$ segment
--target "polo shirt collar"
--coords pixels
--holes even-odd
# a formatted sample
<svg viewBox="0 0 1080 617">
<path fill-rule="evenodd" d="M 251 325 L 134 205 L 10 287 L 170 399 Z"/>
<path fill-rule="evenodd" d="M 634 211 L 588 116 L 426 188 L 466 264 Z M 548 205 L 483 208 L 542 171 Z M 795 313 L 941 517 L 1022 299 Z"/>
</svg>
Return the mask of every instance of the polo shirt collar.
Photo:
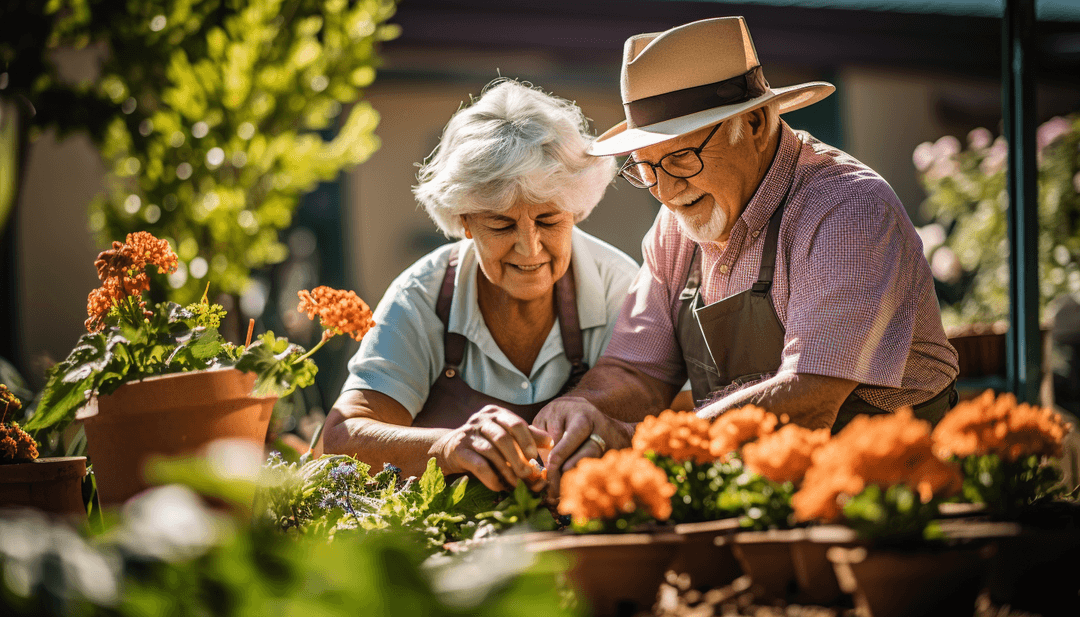
<svg viewBox="0 0 1080 617">
<path fill-rule="evenodd" d="M 478 304 L 478 257 L 472 240 L 467 239 L 460 242 L 458 267 L 455 276 L 455 287 L 449 319 L 449 330 L 463 335 L 480 348 L 484 354 L 511 370 L 517 370 L 495 342 L 484 320 Z M 601 275 L 584 234 L 575 226 L 572 231 L 572 267 L 574 271 L 579 322 L 582 330 L 607 325 L 606 294 Z M 534 364 L 534 372 L 553 358 L 564 353 L 559 326 L 557 321 L 548 336 Z"/>
</svg>

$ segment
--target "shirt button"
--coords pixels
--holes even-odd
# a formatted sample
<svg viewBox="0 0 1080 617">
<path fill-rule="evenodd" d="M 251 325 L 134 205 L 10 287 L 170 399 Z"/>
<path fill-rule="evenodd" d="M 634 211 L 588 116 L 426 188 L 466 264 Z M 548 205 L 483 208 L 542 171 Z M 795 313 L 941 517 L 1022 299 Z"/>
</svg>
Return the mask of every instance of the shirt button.
<svg viewBox="0 0 1080 617">
<path fill-rule="evenodd" d="M 525 381 L 521 383 L 521 388 L 524 389 L 528 389 L 530 385 L 531 384 L 527 381 Z"/>
<path fill-rule="evenodd" d="M 729 269 L 729 267 L 725 264 L 724 264 L 719 267 L 720 272 L 723 274 L 727 274 Z"/>
<path fill-rule="evenodd" d="M 757 238 L 759 235 L 760 231 L 756 230 L 751 233 L 753 238 Z"/>
</svg>

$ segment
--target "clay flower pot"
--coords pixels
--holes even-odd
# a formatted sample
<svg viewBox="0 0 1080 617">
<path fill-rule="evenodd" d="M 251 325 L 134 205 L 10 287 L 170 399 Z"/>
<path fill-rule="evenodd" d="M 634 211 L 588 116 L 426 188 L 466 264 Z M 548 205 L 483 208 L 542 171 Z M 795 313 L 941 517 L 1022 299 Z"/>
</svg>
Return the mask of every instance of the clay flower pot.
<svg viewBox="0 0 1080 617">
<path fill-rule="evenodd" d="M 562 551 L 568 554 L 572 563 L 568 573 L 569 580 L 596 617 L 632 615 L 648 610 L 655 604 L 658 591 L 668 567 L 684 539 L 680 536 L 667 531 L 651 534 L 619 534 L 573 535 L 530 543 L 525 548 L 531 552 Z"/>
<path fill-rule="evenodd" d="M 781 600 L 787 602 L 793 598 L 797 586 L 792 551 L 793 545 L 803 541 L 806 533 L 803 529 L 783 530 L 754 531 L 737 533 L 732 536 L 732 549 L 744 572 L 751 577 L 752 583 L 751 590 L 757 598 L 766 601 Z"/>
<path fill-rule="evenodd" d="M 838 603 L 847 595 L 840 586 L 831 563 L 826 556 L 831 547 L 853 548 L 866 545 L 865 541 L 859 540 L 855 531 L 843 525 L 824 525 L 807 527 L 803 540 L 792 544 L 792 558 L 798 591 L 796 597 L 797 603 L 830 606 Z"/>
<path fill-rule="evenodd" d="M 981 543 L 971 543 L 955 547 L 915 549 L 909 550 L 857 547 L 853 548 L 833 547 L 827 551 L 827 557 L 833 564 L 841 589 L 854 595 L 856 609 L 863 617 L 903 617 L 917 615 L 921 617 L 952 617 L 972 614 L 975 609 L 975 601 L 983 586 L 986 562 L 994 547 Z"/>
<path fill-rule="evenodd" d="M 82 495 L 82 481 L 86 474 L 86 457 L 53 457 L 36 459 L 32 462 L 0 465 L 0 507 L 28 507 L 51 513 L 86 518 L 86 512 Z"/>
<path fill-rule="evenodd" d="M 670 567 L 676 574 L 689 576 L 691 587 L 703 591 L 729 584 L 744 573 L 734 555 L 731 543 L 726 539 L 740 529 L 737 517 L 719 520 L 703 522 L 678 524 L 673 529 L 675 533 L 685 539 L 680 545 Z"/>
<path fill-rule="evenodd" d="M 104 505 L 120 504 L 149 486 L 143 475 L 143 466 L 152 456 L 175 456 L 195 453 L 215 439 L 243 439 L 262 444 L 265 438 L 276 397 L 253 397 L 251 393 L 257 375 L 232 369 L 223 369 L 156 376 L 125 384 L 110 395 L 98 397 L 96 405 L 90 404 L 77 415 L 85 427 L 88 453 L 94 467 L 100 503 Z"/>
</svg>

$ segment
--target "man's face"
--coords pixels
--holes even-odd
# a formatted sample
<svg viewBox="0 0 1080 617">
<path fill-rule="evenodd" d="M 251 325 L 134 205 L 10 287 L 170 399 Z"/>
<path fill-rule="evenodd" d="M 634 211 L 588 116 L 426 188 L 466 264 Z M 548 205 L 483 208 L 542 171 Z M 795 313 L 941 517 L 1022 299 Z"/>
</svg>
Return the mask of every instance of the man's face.
<svg viewBox="0 0 1080 617">
<path fill-rule="evenodd" d="M 744 116 L 738 116 L 727 120 L 705 145 L 700 154 L 703 166 L 701 173 L 689 178 L 677 178 L 657 169 L 657 184 L 649 189 L 653 196 L 674 213 L 684 234 L 698 242 L 727 242 L 731 229 L 757 188 L 761 156 L 753 146 L 753 137 Z M 634 160 L 656 162 L 669 153 L 682 149 L 699 147 L 714 127 L 708 126 L 675 139 L 632 152 Z M 729 144 L 728 136 L 732 123 L 743 123 L 743 138 L 733 145 Z"/>
</svg>

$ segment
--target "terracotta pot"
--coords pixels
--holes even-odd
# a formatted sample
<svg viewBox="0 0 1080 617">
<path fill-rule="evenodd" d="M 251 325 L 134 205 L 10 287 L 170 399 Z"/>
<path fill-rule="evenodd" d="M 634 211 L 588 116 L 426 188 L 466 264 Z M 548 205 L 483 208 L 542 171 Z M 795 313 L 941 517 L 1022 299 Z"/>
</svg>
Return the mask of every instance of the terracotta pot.
<svg viewBox="0 0 1080 617">
<path fill-rule="evenodd" d="M 856 532 L 848 527 L 839 525 L 824 525 L 806 528 L 803 540 L 792 544 L 792 559 L 797 587 L 796 599 L 797 603 L 831 606 L 846 600 L 850 601 L 847 594 L 841 589 L 832 565 L 826 556 L 829 549 L 835 546 L 851 548 L 867 544 L 858 538 Z"/>
<path fill-rule="evenodd" d="M 532 552 L 559 551 L 567 553 L 572 563 L 568 572 L 569 580 L 596 617 L 629 616 L 648 610 L 655 604 L 658 591 L 668 567 L 684 539 L 680 536 L 667 531 L 651 534 L 621 534 L 575 535 L 530 543 L 525 548 Z"/>
<path fill-rule="evenodd" d="M 0 465 L 0 507 L 28 507 L 52 513 L 86 518 L 86 511 L 82 495 L 82 481 L 86 474 L 86 457 L 53 457 L 36 459 L 32 462 Z"/>
<path fill-rule="evenodd" d="M 744 573 L 732 550 L 731 542 L 727 541 L 728 537 L 740 529 L 737 517 L 722 520 L 694 523 L 677 524 L 673 529 L 675 533 L 685 539 L 680 545 L 670 567 L 678 575 L 688 575 L 692 588 L 703 591 L 729 584 Z"/>
<path fill-rule="evenodd" d="M 981 544 L 966 544 L 954 548 L 909 550 L 858 547 L 854 548 L 832 547 L 827 552 L 827 557 L 833 564 L 837 579 L 844 591 L 854 595 L 856 609 L 862 617 L 951 617 L 974 614 L 976 597 L 982 589 L 986 562 L 992 547 Z"/>
<path fill-rule="evenodd" d="M 175 456 L 195 453 L 212 441 L 218 439 L 243 439 L 262 444 L 267 431 L 275 397 L 256 398 L 251 395 L 256 375 L 232 369 L 223 369 L 156 376 L 125 384 L 110 395 L 99 397 L 96 405 L 88 405 L 78 416 L 85 426 L 88 453 L 94 468 L 100 501 L 103 506 L 120 504 L 149 486 L 143 475 L 143 466 L 152 456 Z"/>
<path fill-rule="evenodd" d="M 787 602 L 792 600 L 796 591 L 796 580 L 792 552 L 793 545 L 804 540 L 806 532 L 802 529 L 790 529 L 735 533 L 732 537 L 732 549 L 744 572 L 750 576 L 752 581 L 751 590 L 757 598 L 767 602 L 778 600 Z"/>
</svg>

